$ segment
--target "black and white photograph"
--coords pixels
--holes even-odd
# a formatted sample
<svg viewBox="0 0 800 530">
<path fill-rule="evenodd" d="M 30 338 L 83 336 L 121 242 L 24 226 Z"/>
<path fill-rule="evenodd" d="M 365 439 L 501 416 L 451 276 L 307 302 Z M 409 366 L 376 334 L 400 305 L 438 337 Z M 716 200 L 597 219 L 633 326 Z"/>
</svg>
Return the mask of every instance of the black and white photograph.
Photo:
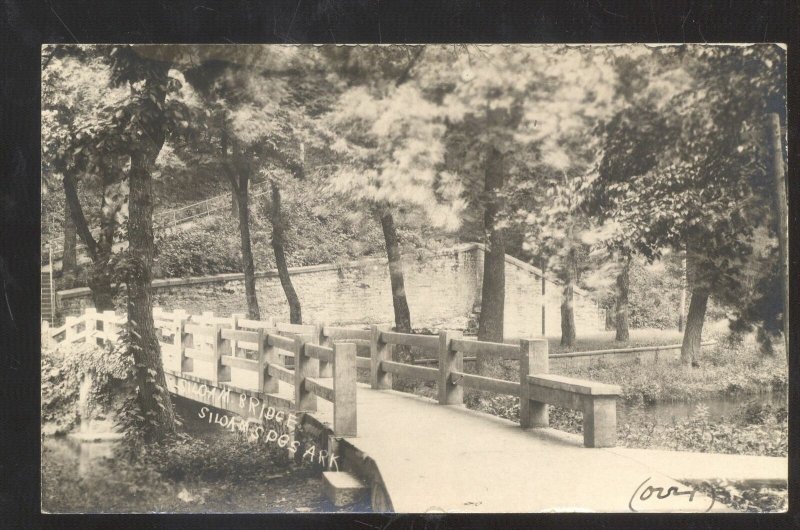
<svg viewBox="0 0 800 530">
<path fill-rule="evenodd" d="M 785 512 L 788 508 L 788 359 L 787 46 L 779 44 L 58 44 L 41 46 L 41 263 L 41 328 L 41 512 L 46 513 L 298 513 Z"/>
</svg>

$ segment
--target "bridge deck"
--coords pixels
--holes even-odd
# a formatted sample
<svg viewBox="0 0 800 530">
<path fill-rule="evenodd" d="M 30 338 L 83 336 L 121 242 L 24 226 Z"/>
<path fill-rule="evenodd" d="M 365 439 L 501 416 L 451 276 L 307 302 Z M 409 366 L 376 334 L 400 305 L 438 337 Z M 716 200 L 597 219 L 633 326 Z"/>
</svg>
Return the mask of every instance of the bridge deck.
<svg viewBox="0 0 800 530">
<path fill-rule="evenodd" d="M 531 512 L 555 510 L 580 511 L 628 512 L 630 497 L 647 478 L 654 487 L 688 489 L 668 476 L 681 476 L 686 465 L 679 466 L 679 475 L 670 472 L 670 467 L 683 461 L 687 453 L 654 451 L 659 456 L 654 465 L 649 463 L 644 451 L 617 449 L 590 449 L 582 447 L 582 438 L 549 429 L 524 431 L 513 422 L 456 406 L 441 406 L 423 398 L 394 391 L 377 391 L 360 384 L 357 392 L 359 436 L 347 441 L 375 459 L 396 512 L 446 511 L 451 512 Z M 662 511 L 702 511 L 711 504 L 698 495 L 690 503 L 684 495 L 633 503 L 635 508 Z M 742 457 L 726 455 L 702 455 L 703 462 L 714 462 L 714 457 L 723 457 L 723 465 L 730 467 L 736 458 L 740 467 L 759 469 L 765 457 Z M 786 459 L 769 459 L 778 469 L 787 470 Z M 716 503 L 712 511 L 727 511 L 723 505 Z M 711 473 L 725 476 L 719 465 Z"/>
<path fill-rule="evenodd" d="M 643 482 L 666 491 L 671 486 L 683 491 L 690 489 L 674 480 L 690 478 L 738 478 L 756 477 L 784 481 L 788 471 L 787 459 L 642 450 L 621 448 L 591 449 L 583 447 L 582 438 L 551 429 L 522 430 L 516 423 L 459 406 L 441 406 L 431 400 L 400 392 L 372 390 L 368 385 L 359 384 L 357 393 L 358 435 L 345 440 L 375 461 L 396 512 L 517 512 L 566 511 L 628 512 L 631 498 Z M 688 496 L 670 496 L 659 500 L 654 493 L 647 502 L 634 501 L 636 511 L 703 511 L 712 503 L 698 493 L 690 503 Z M 318 398 L 314 418 L 332 425 L 332 404 Z M 291 386 L 281 382 L 279 396 L 291 399 Z M 729 511 L 717 501 L 712 511 Z"/>
</svg>

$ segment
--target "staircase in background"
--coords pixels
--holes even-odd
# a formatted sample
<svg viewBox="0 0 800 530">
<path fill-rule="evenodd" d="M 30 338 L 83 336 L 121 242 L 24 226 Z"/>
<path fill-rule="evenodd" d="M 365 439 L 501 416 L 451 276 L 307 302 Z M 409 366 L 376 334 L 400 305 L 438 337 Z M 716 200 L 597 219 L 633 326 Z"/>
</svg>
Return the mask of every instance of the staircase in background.
<svg viewBox="0 0 800 530">
<path fill-rule="evenodd" d="M 41 271 L 41 319 L 48 321 L 51 325 L 54 323 L 55 315 L 54 293 L 53 289 L 51 271 Z"/>
</svg>

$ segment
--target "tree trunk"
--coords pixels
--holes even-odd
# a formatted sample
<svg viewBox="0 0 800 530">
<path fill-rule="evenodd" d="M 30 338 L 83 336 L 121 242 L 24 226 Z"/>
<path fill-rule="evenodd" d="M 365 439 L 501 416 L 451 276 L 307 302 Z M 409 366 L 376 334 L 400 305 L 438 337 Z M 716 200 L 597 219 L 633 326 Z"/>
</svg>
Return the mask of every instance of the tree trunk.
<svg viewBox="0 0 800 530">
<path fill-rule="evenodd" d="M 146 420 L 144 438 L 147 443 L 157 442 L 175 430 L 174 414 L 165 379 L 159 344 L 156 336 L 152 312 L 151 271 L 154 253 L 153 228 L 152 222 L 153 206 L 151 168 L 163 142 L 163 135 L 157 149 L 153 148 L 144 153 L 137 153 L 132 156 L 129 177 L 130 188 L 128 234 L 130 259 L 134 262 L 127 280 L 128 296 L 127 304 L 128 320 L 133 332 L 130 336 L 132 354 L 136 367 L 136 380 L 138 387 L 138 402 L 141 414 Z"/>
<path fill-rule="evenodd" d="M 92 235 L 78 197 L 76 185 L 73 175 L 64 172 L 63 183 L 66 199 L 69 205 L 69 212 L 77 232 L 87 248 L 87 252 L 93 261 L 96 259 L 97 249 L 97 244 Z"/>
<path fill-rule="evenodd" d="M 411 325 L 410 312 L 405 291 L 402 264 L 402 256 L 392 214 L 386 211 L 380 218 L 383 231 L 388 262 L 395 321 L 395 328 L 397 332 L 411 333 Z"/>
<path fill-rule="evenodd" d="M 109 262 L 111 251 L 111 238 L 113 238 L 113 223 L 110 227 L 110 235 L 108 235 L 109 227 L 103 228 L 108 221 L 108 211 L 105 207 L 105 186 L 103 192 L 104 201 L 101 210 L 101 225 L 100 242 L 95 241 L 89 228 L 78 197 L 74 177 L 70 174 L 64 173 L 63 184 L 72 222 L 85 245 L 92 263 L 89 273 L 88 283 L 95 308 L 99 311 L 114 310 L 113 293 L 111 282 L 111 272 L 109 268 Z"/>
<path fill-rule="evenodd" d="M 503 342 L 505 274 L 505 245 L 503 229 L 497 226 L 498 216 L 501 211 L 501 201 L 497 194 L 501 190 L 504 183 L 504 178 L 502 164 L 502 155 L 496 148 L 491 148 L 486 165 L 484 187 L 486 195 L 486 202 L 484 212 L 484 233 L 486 249 L 484 260 L 478 339 L 488 341 Z"/>
<path fill-rule="evenodd" d="M 775 197 L 776 205 L 777 228 L 779 244 L 779 250 L 783 304 L 782 318 L 785 350 L 788 363 L 789 357 L 789 310 L 790 306 L 789 297 L 789 282 L 788 257 L 789 253 L 788 240 L 788 206 L 785 179 L 785 173 L 783 165 L 783 150 L 780 129 L 780 116 L 776 113 L 772 113 L 767 116 L 768 147 L 770 154 L 770 167 L 776 191 Z"/>
<path fill-rule="evenodd" d="M 684 331 L 684 324 L 686 313 L 686 300 L 688 280 L 688 271 L 686 254 L 684 254 L 682 261 L 682 276 L 681 280 L 682 286 L 680 297 L 678 328 L 679 333 Z"/>
<path fill-rule="evenodd" d="M 232 189 L 233 201 L 237 206 L 239 225 L 242 268 L 245 282 L 245 292 L 248 311 L 248 318 L 255 320 L 260 320 L 260 310 L 257 297 L 255 278 L 255 271 L 249 223 L 249 189 L 250 171 L 247 163 L 239 151 L 235 141 L 225 131 L 223 123 L 223 131 L 221 139 L 222 147 L 223 164 Z M 228 154 L 228 147 L 230 143 L 231 155 Z"/>
<path fill-rule="evenodd" d="M 281 207 L 281 199 L 280 190 L 274 182 L 271 185 L 271 198 L 270 213 L 272 228 L 272 237 L 271 241 L 279 276 L 290 310 L 290 322 L 293 324 L 302 324 L 302 316 L 300 300 L 293 286 L 289 273 L 285 255 L 284 243 L 285 239 L 285 230 Z"/>
<path fill-rule="evenodd" d="M 561 328 L 562 332 L 561 339 L 561 345 L 570 348 L 574 347 L 576 338 L 576 330 L 574 312 L 574 286 L 571 280 L 565 284 L 562 295 L 561 312 Z"/>
<path fill-rule="evenodd" d="M 62 259 L 62 277 L 64 289 L 68 289 L 74 287 L 77 271 L 77 252 L 76 248 L 77 242 L 77 230 L 70 211 L 69 201 L 65 200 L 64 231 L 64 241 Z"/>
<path fill-rule="evenodd" d="M 503 154 L 493 147 L 489 151 L 485 168 L 484 187 L 486 198 L 484 213 L 484 232 L 486 251 L 484 255 L 483 275 L 481 295 L 481 309 L 478 325 L 478 340 L 502 343 L 504 339 L 505 273 L 505 242 L 503 229 L 497 226 L 503 205 L 502 200 L 498 195 L 504 184 Z M 476 369 L 479 374 L 489 374 L 491 365 L 498 364 L 497 360 L 478 353 L 476 361 Z"/>
<path fill-rule="evenodd" d="M 707 290 L 695 288 L 692 293 L 687 317 L 681 350 L 681 361 L 684 365 L 691 363 L 693 367 L 699 365 L 697 360 L 701 350 L 701 338 L 708 298 L 709 294 Z"/>
<path fill-rule="evenodd" d="M 116 309 L 113 297 L 113 290 L 111 278 L 106 269 L 92 264 L 87 282 L 91 292 L 91 296 L 95 309 L 99 312 Z"/>
<path fill-rule="evenodd" d="M 130 167 L 128 178 L 129 187 L 128 252 L 130 264 L 127 279 L 127 312 L 129 328 L 129 350 L 136 366 L 137 399 L 140 414 L 145 418 L 143 437 L 146 443 L 158 442 L 175 431 L 175 418 L 172 403 L 167 389 L 160 349 L 155 330 L 152 311 L 152 268 L 154 253 L 153 221 L 152 170 L 165 138 L 162 108 L 166 96 L 167 68 L 164 66 L 155 70 L 146 81 L 142 91 L 140 115 L 144 117 L 142 121 L 142 140 L 131 146 Z"/>
<path fill-rule="evenodd" d="M 628 313 L 630 257 L 625 257 L 623 267 L 616 279 L 616 292 L 615 315 L 616 333 L 615 340 L 625 342 L 629 341 Z"/>
<path fill-rule="evenodd" d="M 245 279 L 245 291 L 248 310 L 248 318 L 255 320 L 260 320 L 260 311 L 257 296 L 255 280 L 255 269 L 252 251 L 249 221 L 249 206 L 248 185 L 249 177 L 240 178 L 240 181 L 237 196 L 237 201 L 239 205 L 239 222 L 241 249 L 242 266 Z"/>
<path fill-rule="evenodd" d="M 231 216 L 238 219 L 239 215 L 238 199 L 235 190 L 234 191 L 231 195 Z"/>
<path fill-rule="evenodd" d="M 88 280 L 94 304 L 97 311 L 114 310 L 115 306 L 113 298 L 114 292 L 112 281 L 111 259 L 113 250 L 114 233 L 117 225 L 116 216 L 122 206 L 121 202 L 113 202 L 108 198 L 114 195 L 114 190 L 109 190 L 113 185 L 111 174 L 103 177 L 103 197 L 101 205 L 100 230 L 97 245 L 96 257 L 93 261 Z"/>
<path fill-rule="evenodd" d="M 574 248 L 570 247 L 567 252 L 566 271 L 564 278 L 564 287 L 562 292 L 561 315 L 561 345 L 570 348 L 574 347 L 576 338 L 576 329 L 574 311 L 574 287 L 577 282 L 577 257 Z M 567 239 L 570 245 L 572 244 L 572 230 L 570 226 Z"/>
<path fill-rule="evenodd" d="M 386 250 L 387 254 L 395 322 L 395 331 L 403 333 L 412 333 L 409 305 L 405 292 L 402 264 L 402 256 L 392 214 L 386 211 L 380 218 L 384 236 Z M 410 347 L 393 344 L 391 357 L 394 362 L 413 363 L 413 355 Z M 396 375 L 392 381 L 392 388 L 396 390 L 407 390 L 416 383 L 412 380 Z"/>
</svg>

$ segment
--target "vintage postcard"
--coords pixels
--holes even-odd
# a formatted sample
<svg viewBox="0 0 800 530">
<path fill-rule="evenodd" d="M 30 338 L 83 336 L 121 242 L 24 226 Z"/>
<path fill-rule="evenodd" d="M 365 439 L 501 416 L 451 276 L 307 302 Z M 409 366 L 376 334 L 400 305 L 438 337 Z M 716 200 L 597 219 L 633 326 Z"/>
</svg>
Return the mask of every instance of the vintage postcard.
<svg viewBox="0 0 800 530">
<path fill-rule="evenodd" d="M 779 44 L 594 45 L 450 44 L 384 45 L 56 45 L 41 47 L 42 418 L 41 511 L 49 513 L 511 512 L 782 512 L 787 510 L 788 440 L 786 47 Z"/>
</svg>

